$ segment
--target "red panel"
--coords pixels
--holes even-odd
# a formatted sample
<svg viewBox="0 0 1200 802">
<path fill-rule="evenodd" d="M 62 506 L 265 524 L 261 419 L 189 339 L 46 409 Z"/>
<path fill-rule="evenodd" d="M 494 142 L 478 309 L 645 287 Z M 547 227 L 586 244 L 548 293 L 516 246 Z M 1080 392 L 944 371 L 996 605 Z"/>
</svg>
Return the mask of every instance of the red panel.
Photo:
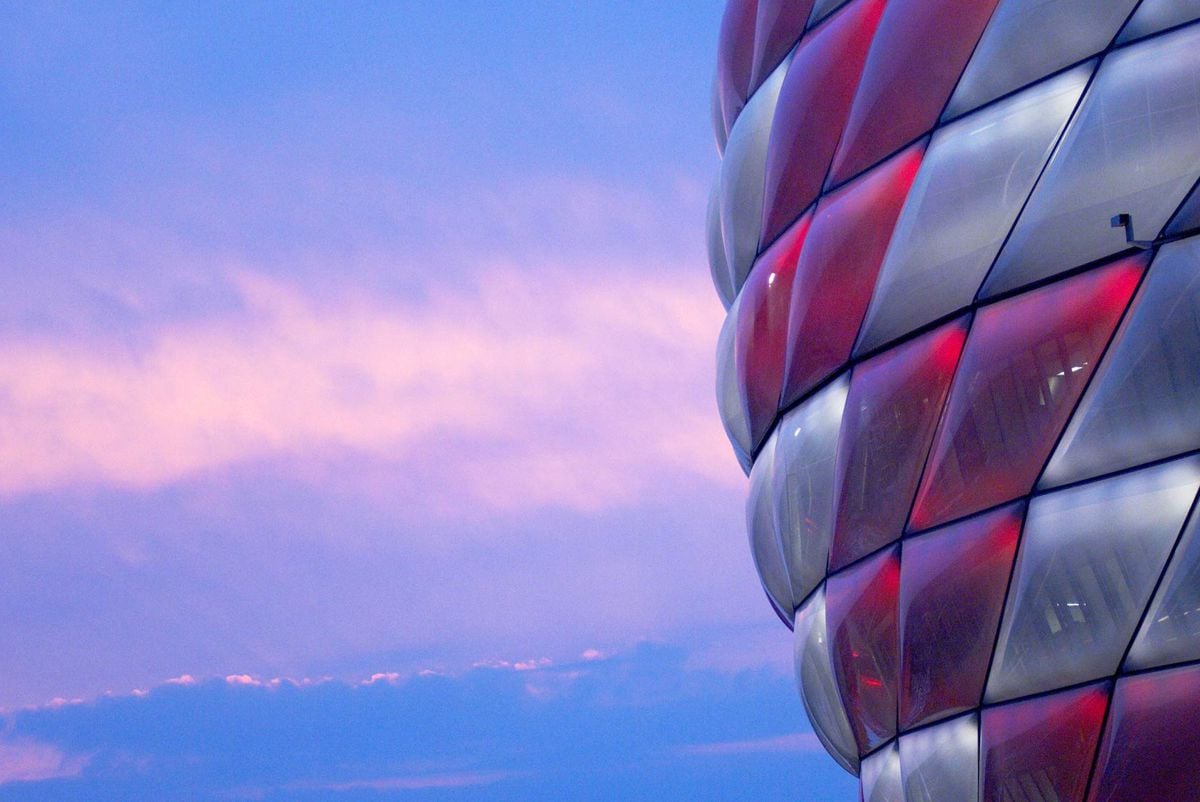
<svg viewBox="0 0 1200 802">
<path fill-rule="evenodd" d="M 896 731 L 896 690 L 898 645 L 896 625 L 896 613 L 900 574 L 899 550 L 895 547 L 830 578 L 826 589 L 827 619 L 835 674 L 860 754 L 864 754 L 893 736 Z"/>
<path fill-rule="evenodd" d="M 910 527 L 920 530 L 1029 493 L 1136 286 L 1145 261 L 1141 255 L 997 303 L 978 312 L 914 508 Z"/>
<path fill-rule="evenodd" d="M 855 368 L 843 419 L 837 463 L 837 516 L 830 557 L 831 571 L 841 567 L 900 537 L 966 334 L 966 317 L 867 360 Z"/>
<path fill-rule="evenodd" d="M 726 134 L 731 130 L 736 119 L 748 98 L 754 54 L 754 43 L 757 7 L 757 0 L 728 0 L 721 26 L 718 48 L 717 81 L 718 92 Z"/>
<path fill-rule="evenodd" d="M 815 0 L 760 0 L 757 4 L 757 18 L 751 88 L 757 88 L 783 59 L 792 46 L 800 39 Z"/>
<path fill-rule="evenodd" d="M 789 405 L 844 363 L 849 357 L 868 304 L 895 223 L 922 159 L 923 146 L 915 146 L 822 200 L 815 214 L 797 270 L 798 279 L 793 284 L 783 399 L 783 406 Z"/>
<path fill-rule="evenodd" d="M 900 696 L 900 727 L 905 729 L 979 706 L 1023 519 L 1023 505 L 1014 505 L 904 542 L 900 597 L 902 658 Z"/>
<path fill-rule="evenodd" d="M 992 13 L 997 0 L 890 0 L 879 26 L 846 127 L 846 131 L 833 162 L 831 181 L 836 186 L 933 128 Z"/>
<path fill-rule="evenodd" d="M 1200 783 L 1200 669 L 1200 665 L 1122 678 L 1117 684 L 1089 795 L 1089 802 L 1143 802 L 1163 800 L 1178 802 L 1196 800 Z"/>
<path fill-rule="evenodd" d="M 1091 768 L 1109 695 L 1109 682 L 983 710 L 981 739 L 982 795 L 980 802 L 1011 802 L 1029 799 L 1054 800 L 1058 802 L 1082 802 Z"/>
<path fill-rule="evenodd" d="M 818 196 L 848 113 L 873 34 L 884 7 L 883 0 L 855 0 L 803 41 L 789 67 L 782 86 L 767 152 L 762 241 L 770 242 Z"/>
<path fill-rule="evenodd" d="M 778 409 L 787 341 L 787 328 L 793 279 L 797 263 L 809 226 L 810 216 L 799 221 L 757 260 L 742 290 L 735 340 L 735 364 L 743 406 L 750 426 L 751 438 L 755 448 L 769 429 Z"/>
</svg>

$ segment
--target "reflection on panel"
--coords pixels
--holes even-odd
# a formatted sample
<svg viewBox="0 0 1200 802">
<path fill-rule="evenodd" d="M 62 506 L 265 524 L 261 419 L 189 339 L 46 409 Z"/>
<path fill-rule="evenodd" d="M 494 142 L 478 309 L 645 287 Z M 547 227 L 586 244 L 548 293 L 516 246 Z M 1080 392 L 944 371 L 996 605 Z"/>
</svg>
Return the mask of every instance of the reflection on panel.
<svg viewBox="0 0 1200 802">
<path fill-rule="evenodd" d="M 747 529 L 754 563 L 764 589 L 781 617 L 786 621 L 791 621 L 796 604 L 792 594 L 778 534 L 775 528 L 775 517 L 771 490 L 773 477 L 775 441 L 774 434 L 766 443 L 755 462 L 750 475 L 750 484 L 746 510 Z"/>
<path fill-rule="evenodd" d="M 724 244 L 721 231 L 719 183 L 715 183 L 709 197 L 706 220 L 707 250 L 711 275 L 715 288 L 724 308 L 728 311 L 735 296 L 725 256 Z"/>
<path fill-rule="evenodd" d="M 1171 220 L 1164 233 L 1169 236 L 1174 236 L 1200 228 L 1200 186 L 1194 188 Z"/>
<path fill-rule="evenodd" d="M 1109 698 L 1110 685 L 1107 681 L 1085 687 L 986 709 L 982 713 L 981 751 L 982 783 L 982 802 L 1012 802 L 1030 800 L 1062 802 L 1082 802 Z"/>
<path fill-rule="evenodd" d="M 971 303 L 987 271 L 1083 91 L 1092 66 L 1085 65 L 936 131 L 893 234 L 856 353 L 864 353 Z"/>
<path fill-rule="evenodd" d="M 896 734 L 896 696 L 898 657 L 897 620 L 896 615 L 900 565 L 898 547 L 893 547 L 829 578 L 826 585 L 828 625 L 832 650 L 834 670 L 860 754 L 865 754 Z"/>
<path fill-rule="evenodd" d="M 793 597 L 799 599 L 806 597 L 825 577 L 833 519 L 835 463 L 839 429 L 848 390 L 848 381 L 842 377 L 782 418 L 776 438 L 773 494 L 775 499 L 776 527 L 782 541 L 785 560 L 791 580 Z"/>
<path fill-rule="evenodd" d="M 793 220 L 817 198 L 838 142 L 883 5 L 883 0 L 855 0 L 801 43 L 793 57 L 781 90 L 767 154 L 764 199 L 762 242 L 769 243 Z"/>
<path fill-rule="evenodd" d="M 894 745 L 880 750 L 863 760 L 860 773 L 863 802 L 905 802 L 902 783 L 898 745 Z"/>
<path fill-rule="evenodd" d="M 785 406 L 800 397 L 848 359 L 873 290 L 876 277 L 898 215 L 921 162 L 922 146 L 914 146 L 823 198 L 815 213 L 798 268 L 791 303 L 785 378 L 782 402 Z"/>
<path fill-rule="evenodd" d="M 751 78 L 751 91 L 759 85 L 778 65 L 801 37 L 813 4 L 813 0 L 758 0 L 757 5 L 753 67 Z"/>
<path fill-rule="evenodd" d="M 1029 493 L 1138 283 L 1143 263 L 1141 257 L 1133 257 L 988 306 L 977 313 L 930 456 L 912 514 L 911 527 L 918 531 Z"/>
<path fill-rule="evenodd" d="M 1102 4 L 1092 0 L 1001 0 L 980 41 L 944 115 L 948 120 L 1106 49 L 1136 4 L 1136 0 L 1106 0 Z"/>
<path fill-rule="evenodd" d="M 880 22 L 846 126 L 831 169 L 830 185 L 839 185 L 932 129 L 995 6 L 996 0 L 889 0 Z"/>
<path fill-rule="evenodd" d="M 1142 0 L 1137 10 L 1118 38 L 1118 43 L 1126 43 L 1192 20 L 1200 19 L 1200 0 Z"/>
<path fill-rule="evenodd" d="M 827 634 L 824 589 L 819 589 L 797 610 L 794 627 L 794 648 L 795 672 L 804 708 L 816 734 L 831 755 L 849 772 L 858 773 L 859 761 L 853 735 L 835 683 Z"/>
<path fill-rule="evenodd" d="M 1160 250 L 1133 305 L 1127 322 L 1123 324 L 1066 431 L 1040 482 L 1041 487 L 1054 486 L 1145 463 L 1200 447 L 1200 416 L 1196 413 L 1200 392 L 1200 238 L 1169 244 Z"/>
<path fill-rule="evenodd" d="M 762 210 L 766 153 L 777 100 L 787 66 L 786 59 L 764 83 L 747 104 L 730 133 L 721 167 L 721 210 L 722 234 L 733 287 L 738 291 L 745 281 L 758 249 Z"/>
<path fill-rule="evenodd" d="M 903 541 L 899 611 L 901 648 L 900 726 L 902 730 L 979 706 L 1014 558 L 1023 515 L 1021 503 Z"/>
<path fill-rule="evenodd" d="M 832 13 L 845 4 L 848 0 L 816 0 L 808 25 L 810 29 L 822 21 Z"/>
<path fill-rule="evenodd" d="M 751 448 L 749 426 L 744 413 L 734 357 L 735 335 L 740 303 L 735 299 L 729 310 L 719 336 L 717 346 L 717 402 L 723 425 L 735 453 L 744 470 L 749 474 Z"/>
<path fill-rule="evenodd" d="M 756 21 L 756 0 L 728 0 L 720 29 L 717 62 L 717 90 L 724 130 L 729 133 L 749 96 L 749 86 L 753 62 L 753 49 Z"/>
<path fill-rule="evenodd" d="M 1193 515 L 1143 621 L 1125 664 L 1127 670 L 1136 670 L 1200 659 L 1200 535 L 1200 518 Z"/>
<path fill-rule="evenodd" d="M 1200 44 L 1200 26 L 1193 26 L 1119 50 L 1105 56 L 1095 79 L 987 279 L 982 294 L 987 298 L 1124 250 L 1127 246 L 1122 230 L 1110 226 L 1110 217 L 1119 213 L 1131 214 L 1137 238 L 1154 238 L 1184 198 L 1200 173 Z"/>
<path fill-rule="evenodd" d="M 1187 458 L 1038 497 L 1030 505 L 985 699 L 992 703 L 1114 674 L 1179 533 L 1200 484 L 1200 458 Z"/>
<path fill-rule="evenodd" d="M 903 784 L 907 802 L 976 802 L 978 798 L 978 726 L 976 714 L 969 714 L 900 737 L 900 755 Z"/>
<path fill-rule="evenodd" d="M 1133 802 L 1194 800 L 1200 784 L 1200 728 L 1195 725 L 1200 719 L 1200 665 L 1122 678 L 1117 683 L 1088 798 L 1089 802 Z"/>
<path fill-rule="evenodd" d="M 837 515 L 830 557 L 830 570 L 835 570 L 900 537 L 965 337 L 966 319 L 946 325 L 858 365 L 853 371 L 838 455 Z"/>
<path fill-rule="evenodd" d="M 743 408 L 749 424 L 751 443 L 756 447 L 771 426 L 778 408 L 783 379 L 792 284 L 798 259 L 808 230 L 810 218 L 806 216 L 798 221 L 758 259 L 739 296 L 739 314 L 735 339 L 735 358 Z"/>
</svg>

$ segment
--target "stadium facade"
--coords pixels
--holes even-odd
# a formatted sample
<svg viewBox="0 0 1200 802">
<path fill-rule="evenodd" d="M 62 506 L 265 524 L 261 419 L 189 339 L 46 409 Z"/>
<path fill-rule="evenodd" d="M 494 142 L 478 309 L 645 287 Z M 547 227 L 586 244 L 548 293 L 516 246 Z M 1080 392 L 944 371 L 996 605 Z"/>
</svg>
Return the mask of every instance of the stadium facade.
<svg viewBox="0 0 1200 802">
<path fill-rule="evenodd" d="M 712 116 L 723 161 L 708 211 L 712 278 L 729 314 L 718 345 L 718 402 L 727 433 L 750 481 L 747 517 L 751 552 L 770 604 L 793 633 L 799 687 L 810 720 L 832 757 L 860 778 L 864 802 L 1138 802 L 1200 798 L 1200 369 L 1200 0 L 729 0 L 721 30 Z"/>
</svg>

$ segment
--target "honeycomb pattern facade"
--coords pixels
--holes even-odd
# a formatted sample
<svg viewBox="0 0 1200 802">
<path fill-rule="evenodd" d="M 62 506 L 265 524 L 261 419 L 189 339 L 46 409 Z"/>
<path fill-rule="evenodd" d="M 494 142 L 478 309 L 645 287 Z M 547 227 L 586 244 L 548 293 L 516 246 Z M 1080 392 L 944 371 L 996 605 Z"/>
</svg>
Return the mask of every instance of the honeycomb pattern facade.
<svg viewBox="0 0 1200 802">
<path fill-rule="evenodd" d="M 1200 0 L 728 0 L 720 37 L 712 116 L 723 164 L 709 204 L 708 239 L 713 282 L 729 314 L 718 343 L 718 406 L 733 449 L 750 478 L 747 518 L 751 553 L 771 606 L 793 631 L 798 684 L 810 721 L 833 758 L 861 779 L 863 802 L 1133 802 L 1200 797 L 1200 335 Z"/>
</svg>

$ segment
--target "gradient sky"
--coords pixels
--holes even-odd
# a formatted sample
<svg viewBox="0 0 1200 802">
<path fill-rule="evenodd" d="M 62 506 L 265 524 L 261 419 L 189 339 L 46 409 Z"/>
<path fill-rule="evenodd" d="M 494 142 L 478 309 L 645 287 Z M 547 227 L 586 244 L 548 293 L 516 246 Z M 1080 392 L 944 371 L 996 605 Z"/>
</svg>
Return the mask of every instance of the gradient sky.
<svg viewBox="0 0 1200 802">
<path fill-rule="evenodd" d="M 721 0 L 462 3 L 4 4 L 0 15 L 0 413 L 0 613 L 9 646 L 0 653 L 0 799 L 203 799 L 852 798 L 854 785 L 816 745 L 790 684 L 790 641 L 758 590 L 742 530 L 745 481 L 720 430 L 713 397 L 713 348 L 723 313 L 708 280 L 702 227 L 707 188 L 716 168 L 707 104 Z"/>
</svg>

